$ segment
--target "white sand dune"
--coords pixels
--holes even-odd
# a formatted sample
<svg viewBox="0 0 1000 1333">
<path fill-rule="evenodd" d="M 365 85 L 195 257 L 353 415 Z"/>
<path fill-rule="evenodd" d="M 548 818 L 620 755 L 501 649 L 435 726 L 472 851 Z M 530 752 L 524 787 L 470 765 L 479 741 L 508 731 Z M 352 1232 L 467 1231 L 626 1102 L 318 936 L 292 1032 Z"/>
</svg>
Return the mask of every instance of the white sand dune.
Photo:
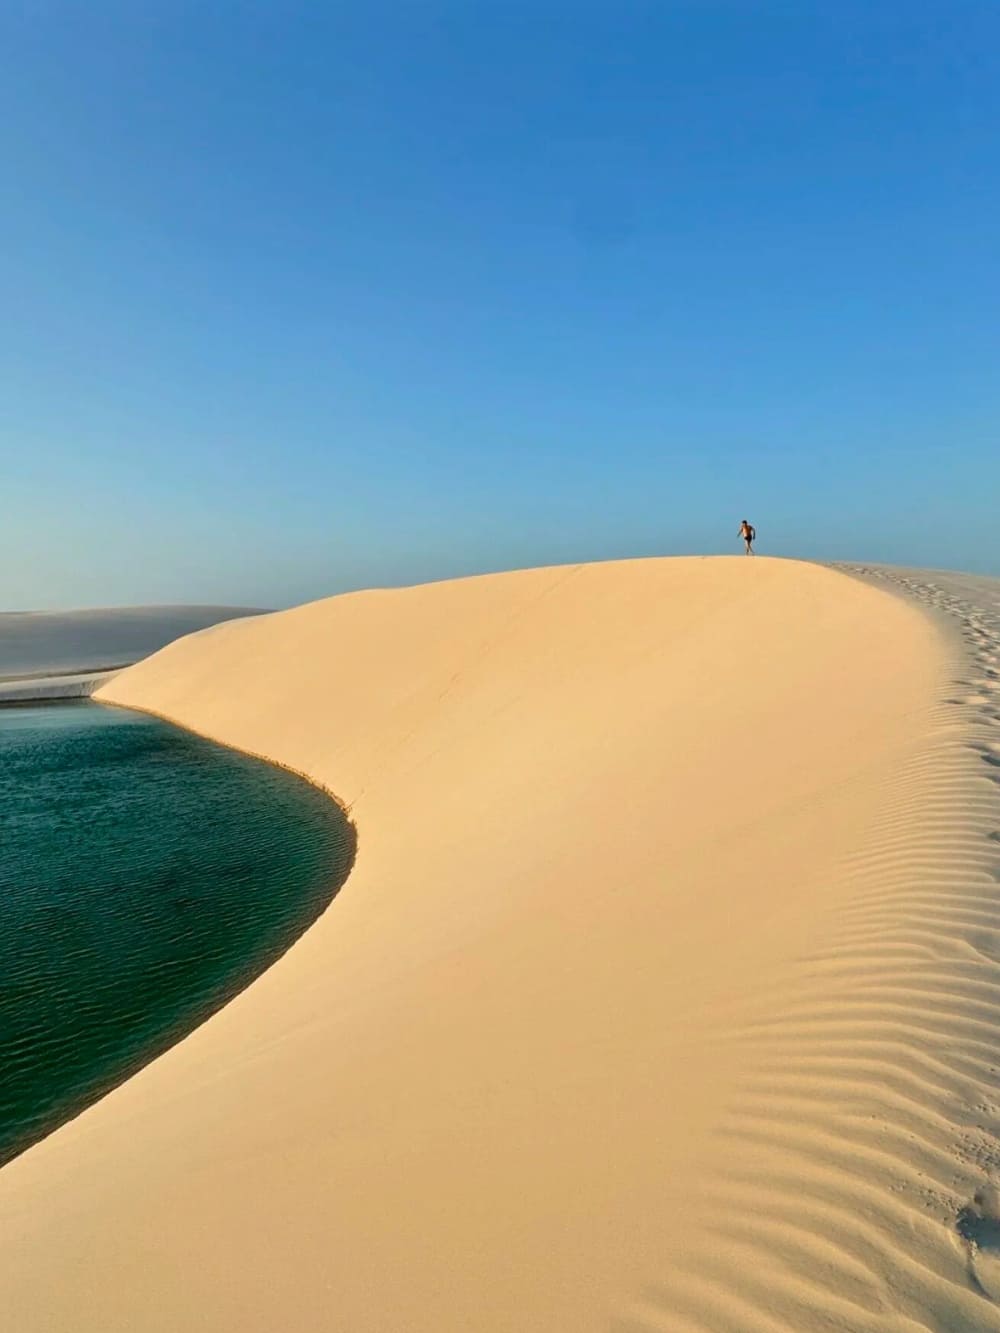
<svg viewBox="0 0 1000 1333">
<path fill-rule="evenodd" d="M 93 609 L 64 612 L 0 612 L 0 703 L 87 695 L 111 677 L 112 670 L 136 662 L 177 638 L 231 618 L 260 614 L 256 609 L 198 605 L 192 606 L 155 606 Z"/>
<path fill-rule="evenodd" d="M 102 693 L 309 774 L 350 807 L 360 833 L 357 866 L 331 908 L 277 965 L 188 1039 L 0 1173 L 0 1306 L 19 1333 L 206 1330 L 365 1333 L 505 1333 L 1000 1330 L 1000 1221 L 996 1217 L 1000 970 L 998 786 L 1000 755 L 1000 620 L 989 585 L 972 593 L 940 576 L 866 570 L 864 580 L 809 564 L 743 559 L 642 561 L 532 571 L 337 598 L 183 639 L 118 677 Z"/>
</svg>

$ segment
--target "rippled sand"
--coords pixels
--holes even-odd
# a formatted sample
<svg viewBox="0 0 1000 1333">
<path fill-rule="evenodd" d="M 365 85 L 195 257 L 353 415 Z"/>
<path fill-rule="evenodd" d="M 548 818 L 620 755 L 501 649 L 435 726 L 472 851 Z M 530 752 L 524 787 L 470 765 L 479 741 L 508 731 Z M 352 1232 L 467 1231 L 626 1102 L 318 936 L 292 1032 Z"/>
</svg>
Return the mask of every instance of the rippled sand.
<svg viewBox="0 0 1000 1333">
<path fill-rule="evenodd" d="M 838 572 L 792 561 L 651 560 L 534 571 L 341 598 L 216 629 L 174 645 L 116 679 L 107 693 L 308 773 L 350 805 L 360 835 L 356 868 L 332 907 L 278 965 L 183 1044 L 0 1174 L 1 1301 L 18 1329 L 487 1331 L 1000 1330 L 1000 1219 L 995 1185 L 1000 978 L 998 787 L 1000 743 L 997 582 L 907 571 Z"/>
</svg>

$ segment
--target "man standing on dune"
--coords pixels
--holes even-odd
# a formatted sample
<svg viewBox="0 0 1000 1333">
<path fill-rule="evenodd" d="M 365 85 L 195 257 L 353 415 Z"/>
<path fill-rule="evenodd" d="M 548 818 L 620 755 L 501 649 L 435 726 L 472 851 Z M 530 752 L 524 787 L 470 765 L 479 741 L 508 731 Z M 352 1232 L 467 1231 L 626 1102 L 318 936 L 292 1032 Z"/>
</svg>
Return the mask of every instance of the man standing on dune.
<svg viewBox="0 0 1000 1333">
<path fill-rule="evenodd" d="M 753 555 L 752 544 L 756 537 L 756 530 L 745 518 L 741 523 L 739 534 L 745 543 L 745 553 L 748 555 Z"/>
</svg>

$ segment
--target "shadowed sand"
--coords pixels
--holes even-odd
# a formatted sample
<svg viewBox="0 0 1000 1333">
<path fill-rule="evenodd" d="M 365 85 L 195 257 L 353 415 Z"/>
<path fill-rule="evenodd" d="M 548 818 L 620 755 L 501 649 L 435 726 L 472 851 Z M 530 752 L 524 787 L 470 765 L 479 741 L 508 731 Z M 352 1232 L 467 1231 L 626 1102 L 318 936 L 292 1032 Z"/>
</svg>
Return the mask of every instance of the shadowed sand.
<svg viewBox="0 0 1000 1333">
<path fill-rule="evenodd" d="M 351 1333 L 596 1330 L 1000 1329 L 984 1256 L 993 1230 L 988 1121 L 1000 947 L 987 829 L 997 738 L 970 739 L 995 693 L 996 663 L 956 701 L 951 682 L 965 657 L 913 602 L 817 565 L 740 559 L 642 561 L 537 570 L 345 597 L 217 628 L 176 643 L 118 677 L 102 693 L 309 774 L 350 807 L 359 829 L 357 866 L 332 908 L 275 967 L 193 1036 L 0 1173 L 1 1304 L 18 1330 L 336 1330 Z"/>
</svg>

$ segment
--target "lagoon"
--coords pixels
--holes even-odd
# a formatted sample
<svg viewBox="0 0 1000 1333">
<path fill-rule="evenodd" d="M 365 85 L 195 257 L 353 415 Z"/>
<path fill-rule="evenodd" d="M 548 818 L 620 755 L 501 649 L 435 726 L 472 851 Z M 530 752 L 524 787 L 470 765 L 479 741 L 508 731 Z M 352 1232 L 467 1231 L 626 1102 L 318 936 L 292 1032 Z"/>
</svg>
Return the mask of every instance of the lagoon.
<svg viewBox="0 0 1000 1333">
<path fill-rule="evenodd" d="M 143 714 L 89 703 L 72 703 L 0 711 L 0 1162 L 8 1160 L 113 1088 L 216 1011 L 279 957 L 328 905 L 354 862 L 354 829 L 337 805 L 305 780 Z"/>
</svg>

